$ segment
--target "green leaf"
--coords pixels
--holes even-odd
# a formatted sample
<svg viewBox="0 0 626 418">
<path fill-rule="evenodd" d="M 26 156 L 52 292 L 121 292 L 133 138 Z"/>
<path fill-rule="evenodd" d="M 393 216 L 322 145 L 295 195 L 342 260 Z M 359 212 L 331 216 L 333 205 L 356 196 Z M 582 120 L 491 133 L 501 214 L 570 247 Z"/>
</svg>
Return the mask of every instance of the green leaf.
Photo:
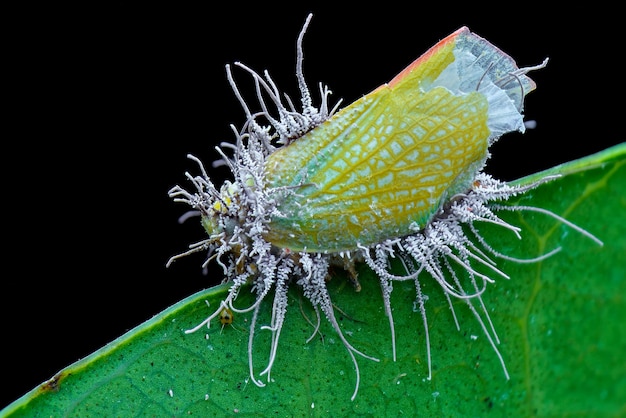
<svg viewBox="0 0 626 418">
<path fill-rule="evenodd" d="M 330 326 L 322 319 L 320 332 L 308 343 L 316 319 L 314 310 L 295 288 L 290 293 L 290 304 L 270 382 L 262 389 L 250 381 L 248 364 L 249 314 L 236 315 L 233 324 L 185 334 L 211 312 L 206 303 L 216 307 L 228 290 L 223 285 L 200 292 L 180 302 L 87 357 L 71 365 L 0 412 L 3 417 L 40 416 L 210 416 L 234 414 L 274 416 L 361 415 L 392 416 L 618 416 L 626 415 L 626 338 L 626 279 L 626 143 L 597 154 L 520 180 L 523 185 L 551 173 L 563 176 L 519 197 L 513 203 L 549 209 L 591 232 L 605 243 L 602 248 L 588 237 L 544 214 L 534 212 L 500 211 L 506 221 L 522 227 L 523 241 L 495 229 L 480 228 L 489 243 L 501 253 L 522 258 L 535 257 L 561 246 L 561 252 L 541 262 L 523 265 L 503 260 L 498 266 L 511 277 L 489 286 L 483 298 L 501 341 L 499 347 L 511 377 L 507 381 L 499 361 L 479 325 L 462 301 L 453 303 L 460 326 L 458 331 L 445 298 L 436 284 L 423 279 L 433 366 L 432 380 L 427 380 L 427 355 L 421 314 L 414 311 L 415 290 L 412 282 L 394 284 L 392 301 L 397 343 L 397 362 L 392 361 L 389 321 L 385 315 L 378 280 L 362 265 L 359 271 L 363 291 L 356 293 L 340 271 L 328 282 L 340 325 L 350 344 L 381 362 L 357 357 L 362 382 L 356 400 L 350 401 L 356 378 L 352 360 Z M 254 339 L 254 366 L 257 377 L 267 363 L 270 332 L 257 327 Z M 254 297 L 245 290 L 236 301 L 241 308 L 253 304 Z M 270 323 L 271 305 L 263 306 L 258 324 Z"/>
</svg>

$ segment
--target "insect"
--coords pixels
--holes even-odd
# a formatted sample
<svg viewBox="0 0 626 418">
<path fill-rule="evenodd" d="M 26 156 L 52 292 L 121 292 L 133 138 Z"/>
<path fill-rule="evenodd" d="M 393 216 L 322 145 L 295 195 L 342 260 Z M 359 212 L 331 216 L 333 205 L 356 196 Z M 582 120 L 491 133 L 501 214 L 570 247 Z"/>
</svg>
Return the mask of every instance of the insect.
<svg viewBox="0 0 626 418">
<path fill-rule="evenodd" d="M 219 314 L 219 320 L 222 325 L 223 326 L 232 324 L 234 319 L 232 311 L 227 307 L 223 307 Z"/>
<path fill-rule="evenodd" d="M 353 361 L 356 378 L 353 401 L 358 393 L 360 374 L 356 355 L 374 361 L 380 361 L 354 347 L 340 330 L 326 282 L 330 266 L 343 266 L 358 290 L 356 262 L 365 262 L 379 277 L 385 312 L 389 322 L 394 360 L 396 355 L 395 332 L 390 299 L 394 280 L 414 280 L 416 291 L 416 308 L 423 317 L 428 363 L 428 380 L 431 375 L 431 356 L 422 280 L 436 280 L 451 306 L 455 298 L 465 303 L 479 323 L 508 377 L 505 362 L 497 348 L 499 341 L 481 296 L 495 276 L 507 277 L 492 258 L 504 257 L 481 237 L 476 225 L 482 222 L 498 225 L 521 239 L 520 228 L 505 222 L 496 215 L 499 210 L 526 210 L 546 213 L 601 244 L 597 238 L 561 217 L 539 208 L 503 206 L 500 202 L 553 179 L 549 176 L 529 186 L 513 186 L 497 180 L 482 171 L 493 143 L 505 133 L 525 130 L 522 110 L 525 96 L 537 87 L 526 73 L 545 67 L 547 60 L 534 67 L 519 68 L 508 55 L 464 27 L 447 36 L 390 81 L 341 110 L 329 106 L 330 89 L 320 86 L 321 105 L 315 107 L 303 75 L 302 39 L 311 18 L 310 14 L 298 38 L 296 76 L 301 95 L 302 109 L 298 112 L 289 99 L 284 105 L 281 93 L 267 73 L 263 77 L 239 62 L 235 65 L 253 78 L 261 111 L 251 111 L 235 83 L 231 67 L 227 65 L 227 77 L 247 117 L 241 131 L 234 128 L 235 142 L 216 149 L 233 178 L 216 188 L 199 159 L 189 156 L 199 165 L 200 175 L 186 175 L 196 190 L 189 191 L 177 185 L 168 192 L 175 201 L 186 203 L 199 215 L 208 238 L 191 246 L 187 252 L 171 258 L 168 265 L 179 257 L 200 251 L 208 252 L 205 266 L 213 259 L 223 270 L 226 282 L 231 283 L 230 291 L 217 310 L 187 333 L 193 333 L 217 318 L 223 325 L 232 321 L 232 313 L 252 312 L 248 359 L 251 380 L 259 387 L 266 385 L 258 376 L 270 377 L 287 308 L 287 291 L 290 286 L 299 286 L 304 296 L 328 319 Z M 261 301 L 273 294 L 271 323 L 260 328 L 273 333 L 267 367 L 257 375 L 252 361 L 254 332 Z M 240 289 L 250 282 L 257 301 L 245 309 L 232 306 Z M 400 258 L 407 273 L 398 276 L 388 269 L 390 258 Z M 557 252 L 558 248 L 540 257 L 524 262 L 541 260 Z M 489 268 L 492 274 L 479 273 L 478 265 Z"/>
<path fill-rule="evenodd" d="M 223 306 L 218 316 L 220 322 L 222 326 L 221 327 L 220 333 L 223 332 L 224 327 L 228 325 L 232 326 L 234 319 L 233 311 L 226 306 Z"/>
</svg>

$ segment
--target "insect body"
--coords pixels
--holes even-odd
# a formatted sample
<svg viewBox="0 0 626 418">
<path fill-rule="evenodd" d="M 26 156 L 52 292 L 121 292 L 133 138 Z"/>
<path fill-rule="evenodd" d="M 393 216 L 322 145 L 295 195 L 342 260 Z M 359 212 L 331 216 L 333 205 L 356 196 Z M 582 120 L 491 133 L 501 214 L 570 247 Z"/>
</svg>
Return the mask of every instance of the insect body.
<svg viewBox="0 0 626 418">
<path fill-rule="evenodd" d="M 219 314 L 219 320 L 222 325 L 222 326 L 231 325 L 233 322 L 234 317 L 232 311 L 227 307 L 223 307 Z"/>
<path fill-rule="evenodd" d="M 520 69 L 509 56 L 464 27 L 448 36 L 390 81 L 339 112 L 328 108 L 329 89 L 321 88 L 321 106 L 315 108 L 302 74 L 302 37 L 308 21 L 298 40 L 297 80 L 302 94 L 302 112 L 281 103 L 281 94 L 267 74 L 264 78 L 242 64 L 237 64 L 254 78 L 262 111 L 251 112 L 227 67 L 228 78 L 247 116 L 243 129 L 236 132 L 232 158 L 217 149 L 234 178 L 216 189 L 198 159 L 202 174 L 188 177 L 197 189 L 191 193 L 176 185 L 169 193 L 177 201 L 188 203 L 201 215 L 203 225 L 209 237 L 183 254 L 207 250 L 222 268 L 232 287 L 218 309 L 189 333 L 195 331 L 217 317 L 223 325 L 232 322 L 232 312 L 253 311 L 249 347 L 252 347 L 256 318 L 262 302 L 273 290 L 272 323 L 261 328 L 273 332 L 268 367 L 260 373 L 270 375 L 288 303 L 287 289 L 294 284 L 300 287 L 305 297 L 327 317 L 354 362 L 357 379 L 352 400 L 357 394 L 360 378 L 355 354 L 378 362 L 350 344 L 340 329 L 326 285 L 330 264 L 340 264 L 355 277 L 354 261 L 363 260 L 379 277 L 385 310 L 390 324 L 394 357 L 396 349 L 390 297 L 394 280 L 414 280 L 428 348 L 428 378 L 432 375 L 426 311 L 419 281 L 427 279 L 435 280 L 449 299 L 457 298 L 469 306 L 502 364 L 506 376 L 506 366 L 497 348 L 498 340 L 480 295 L 493 279 L 473 268 L 474 263 L 488 267 L 494 275 L 506 276 L 488 255 L 499 256 L 478 233 L 474 223 L 486 222 L 500 226 L 519 236 L 520 229 L 501 220 L 495 211 L 505 209 L 499 202 L 532 188 L 549 178 L 525 187 L 507 185 L 482 172 L 490 145 L 507 132 L 524 130 L 522 110 L 524 97 L 536 86 L 525 74 L 546 64 Z M 251 282 L 257 301 L 245 310 L 232 306 L 240 288 Z M 398 277 L 389 271 L 389 258 L 400 257 L 408 272 Z M 266 385 L 255 376 L 250 348 L 249 359 L 251 380 L 260 387 Z M 465 229 L 477 234 L 478 246 L 465 235 Z"/>
</svg>

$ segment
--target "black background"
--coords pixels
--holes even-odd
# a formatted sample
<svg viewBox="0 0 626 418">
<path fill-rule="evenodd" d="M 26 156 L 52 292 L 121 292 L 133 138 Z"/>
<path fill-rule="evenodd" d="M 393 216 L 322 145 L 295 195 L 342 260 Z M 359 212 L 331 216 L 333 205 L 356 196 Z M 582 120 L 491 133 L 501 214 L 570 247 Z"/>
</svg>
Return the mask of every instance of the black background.
<svg viewBox="0 0 626 418">
<path fill-rule="evenodd" d="M 536 130 L 504 136 L 493 148 L 488 171 L 506 181 L 622 143 L 624 75 L 614 55 L 621 44 L 614 21 L 620 13 L 597 6 L 582 8 L 574 2 L 550 15 L 523 2 L 515 9 L 482 6 L 474 2 L 463 7 L 447 3 L 416 4 L 412 10 L 390 2 L 376 8 L 333 7 L 294 5 L 277 7 L 220 2 L 219 6 L 198 7 L 110 4 L 103 9 L 27 9 L 6 17 L 18 23 L 9 37 L 4 66 L 13 73 L 5 82 L 12 92 L 4 140 L 4 270 L 2 283 L 3 353 L 0 366 L 5 373 L 0 408 L 69 365 L 99 348 L 183 298 L 222 279 L 214 268 L 204 277 L 200 267 L 203 256 L 188 257 L 165 269 L 167 259 L 203 237 L 202 229 L 193 222 L 180 226 L 176 220 L 187 208 L 168 199 L 167 191 L 177 183 L 185 183 L 184 172 L 196 167 L 185 155 L 190 152 L 208 163 L 216 158 L 215 144 L 233 139 L 229 124 L 240 125 L 245 118 L 225 79 L 224 65 L 238 60 L 259 71 L 267 69 L 281 89 L 298 99 L 294 73 L 296 39 L 308 12 L 315 13 L 304 42 L 304 73 L 312 89 L 322 80 L 346 105 L 385 82 L 440 39 L 464 24 L 508 53 L 522 66 L 539 64 L 547 55 L 551 60 L 547 68 L 532 74 L 539 88 L 526 98 L 526 118 L 538 121 Z M 237 74 L 244 92 L 252 93 L 244 73 Z M 216 180 L 226 173 L 214 170 Z"/>
</svg>

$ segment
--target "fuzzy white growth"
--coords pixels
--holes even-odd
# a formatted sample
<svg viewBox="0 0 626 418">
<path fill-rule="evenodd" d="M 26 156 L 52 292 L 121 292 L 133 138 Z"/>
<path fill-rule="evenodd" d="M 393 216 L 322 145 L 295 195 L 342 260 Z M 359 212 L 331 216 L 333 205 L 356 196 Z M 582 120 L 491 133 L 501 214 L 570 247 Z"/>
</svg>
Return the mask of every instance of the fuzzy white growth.
<svg viewBox="0 0 626 418">
<path fill-rule="evenodd" d="M 236 64 L 253 76 L 262 112 L 252 114 L 238 89 L 229 67 L 227 71 L 228 79 L 247 116 L 247 122 L 241 131 L 232 130 L 236 133 L 235 146 L 225 146 L 234 150 L 234 156 L 230 159 L 220 148 L 216 148 L 222 158 L 221 163 L 229 167 L 234 177 L 233 182 L 227 182 L 218 190 L 210 180 L 202 164 L 197 158 L 189 156 L 200 165 L 201 176 L 186 175 L 197 191 L 191 193 L 179 186 L 172 188 L 168 194 L 177 202 L 187 203 L 203 217 L 209 238 L 191 246 L 190 250 L 171 259 L 168 265 L 180 257 L 199 251 L 209 251 L 207 262 L 214 259 L 222 268 L 227 281 L 232 283 L 227 297 L 214 312 L 201 323 L 185 332 L 191 333 L 211 324 L 225 306 L 238 313 L 252 311 L 249 342 L 249 363 L 251 380 L 258 386 L 266 385 L 256 378 L 252 361 L 254 332 L 261 304 L 273 287 L 274 293 L 271 323 L 260 328 L 272 332 L 272 338 L 268 365 L 260 374 L 270 379 L 271 369 L 276 358 L 279 339 L 287 307 L 287 291 L 291 283 L 298 284 L 316 309 L 321 309 L 337 333 L 353 360 L 357 377 L 353 399 L 357 394 L 360 378 L 358 365 L 354 353 L 376 362 L 378 360 L 361 352 L 352 346 L 343 335 L 335 317 L 332 303 L 325 285 L 329 267 L 329 254 L 292 253 L 286 249 L 277 249 L 263 237 L 272 216 L 281 215 L 276 203 L 279 197 L 296 192 L 288 188 L 268 188 L 264 182 L 265 159 L 276 149 L 276 145 L 283 145 L 304 134 L 330 117 L 337 107 L 329 111 L 328 103 L 329 89 L 320 86 L 322 103 L 319 109 L 312 106 L 312 100 L 302 74 L 302 41 L 303 31 L 298 40 L 297 78 L 302 97 L 303 112 L 297 112 L 291 103 L 289 109 L 282 104 L 278 89 L 267 73 L 263 78 L 242 64 Z M 242 286 L 248 283 L 252 283 L 252 290 L 256 295 L 256 303 L 243 310 L 232 305 Z M 269 98 L 279 116 L 275 119 L 264 100 L 264 95 Z M 261 126 L 257 119 L 268 120 L 271 126 Z"/>
<path fill-rule="evenodd" d="M 247 116 L 247 123 L 252 125 L 247 129 L 265 131 L 265 135 L 261 135 L 263 142 L 271 152 L 274 148 L 270 142 L 277 136 L 276 144 L 285 145 L 300 137 L 329 118 L 337 109 L 341 101 L 337 102 L 332 110 L 328 111 L 328 97 L 331 93 L 327 86 L 319 85 L 322 102 L 319 108 L 313 106 L 310 92 L 303 76 L 303 50 L 302 45 L 303 37 L 313 15 L 309 15 L 298 38 L 297 47 L 297 56 L 296 75 L 301 95 L 302 111 L 298 112 L 287 95 L 286 99 L 290 107 L 288 108 L 283 105 L 280 92 L 267 72 L 264 73 L 265 80 L 254 71 L 243 64 L 238 62 L 234 64 L 245 70 L 253 77 L 256 88 L 257 98 L 263 111 L 253 114 L 249 109 L 238 89 L 231 72 L 230 66 L 226 66 L 228 79 Z M 267 118 L 276 135 L 268 135 L 269 127 L 260 127 L 255 120 L 260 117 Z M 266 104 L 263 94 L 268 95 L 280 118 L 275 119 Z"/>
<path fill-rule="evenodd" d="M 330 263 L 342 258 L 349 273 L 354 271 L 354 259 L 363 259 L 379 277 L 385 311 L 389 320 L 393 358 L 396 358 L 395 332 L 391 304 L 394 281 L 413 280 L 416 288 L 416 307 L 423 319 L 428 365 L 428 379 L 432 376 L 431 355 L 426 306 L 427 297 L 422 290 L 422 281 L 429 276 L 439 284 L 447 299 L 456 324 L 460 328 L 453 307 L 452 299 L 463 301 L 477 320 L 500 361 L 507 379 L 508 375 L 504 361 L 497 347 L 499 340 L 482 299 L 483 293 L 496 276 L 509 279 L 490 256 L 521 262 L 534 262 L 558 252 L 558 248 L 539 258 L 520 260 L 499 253 L 484 240 L 475 225 L 479 223 L 490 223 L 503 228 L 520 239 L 520 228 L 505 222 L 494 213 L 498 210 L 517 210 L 538 211 L 549 215 L 600 243 L 595 237 L 564 219 L 545 210 L 531 207 L 508 207 L 498 203 L 552 179 L 548 177 L 527 187 L 515 187 L 496 180 L 484 173 L 477 173 L 473 187 L 464 194 L 454 196 L 425 227 L 415 226 L 411 234 L 386 240 L 370 247 L 360 246 L 349 254 L 294 252 L 275 246 L 265 239 L 273 217 L 281 215 L 279 202 L 287 195 L 298 193 L 296 188 L 270 188 L 265 181 L 265 161 L 279 146 L 285 146 L 326 120 L 336 109 L 328 110 L 329 89 L 320 86 L 321 106 L 314 108 L 302 71 L 302 39 L 311 16 L 309 16 L 298 39 L 296 76 L 301 95 L 302 110 L 297 112 L 288 97 L 288 106 L 283 105 L 280 92 L 267 73 L 264 78 L 242 64 L 235 64 L 253 77 L 261 112 L 250 111 L 233 78 L 230 67 L 226 67 L 228 79 L 248 118 L 240 131 L 233 128 L 236 138 L 235 144 L 224 144 L 217 150 L 221 157 L 221 163 L 230 169 L 234 178 L 216 189 L 199 159 L 189 156 L 199 165 L 200 175 L 185 174 L 195 190 L 189 192 L 178 185 L 168 192 L 175 201 L 189 204 L 194 212 L 202 216 L 203 225 L 209 235 L 207 239 L 191 245 L 189 250 L 169 260 L 168 265 L 178 258 L 195 252 L 206 251 L 208 255 L 205 265 L 214 260 L 223 270 L 225 281 L 231 283 L 228 295 L 204 321 L 185 332 L 192 333 L 210 324 L 226 307 L 235 312 L 252 312 L 248 347 L 250 379 L 259 387 L 266 385 L 256 376 L 253 359 L 254 334 L 263 300 L 273 295 L 271 321 L 259 328 L 272 333 L 268 364 L 259 374 L 270 380 L 271 369 L 278 357 L 278 345 L 288 305 L 287 293 L 290 286 L 296 284 L 314 307 L 319 320 L 308 343 L 319 330 L 320 309 L 337 334 L 355 365 L 356 381 L 352 400 L 357 396 L 360 379 L 359 367 L 355 354 L 370 360 L 379 361 L 354 347 L 343 334 L 335 316 L 333 304 L 326 286 Z M 249 284 L 257 298 L 248 308 L 236 308 L 234 303 L 242 287 Z M 398 275 L 390 273 L 390 261 L 397 257 L 404 266 L 407 275 Z M 477 239 L 477 245 L 465 235 L 464 226 Z M 221 148 L 228 148 L 234 152 L 231 158 Z"/>
</svg>

